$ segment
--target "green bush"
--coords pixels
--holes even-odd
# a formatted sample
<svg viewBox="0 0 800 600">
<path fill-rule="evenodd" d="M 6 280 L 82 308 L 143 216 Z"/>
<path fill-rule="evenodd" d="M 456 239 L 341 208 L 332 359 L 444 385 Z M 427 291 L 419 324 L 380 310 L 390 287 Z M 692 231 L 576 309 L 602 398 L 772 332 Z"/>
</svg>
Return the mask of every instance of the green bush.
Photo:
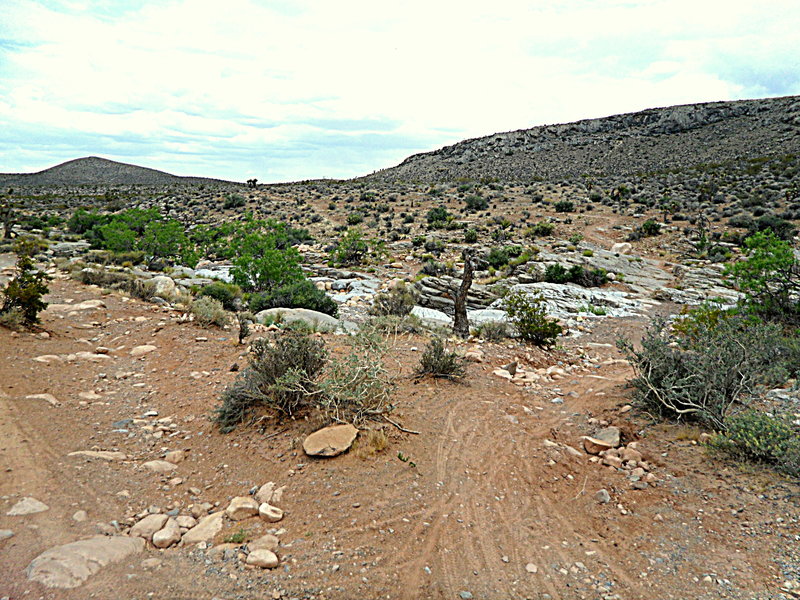
<svg viewBox="0 0 800 600">
<path fill-rule="evenodd" d="M 359 212 L 353 212 L 347 215 L 347 225 L 353 226 L 362 223 L 364 219 L 363 215 Z"/>
<path fill-rule="evenodd" d="M 465 204 L 468 211 L 476 212 L 477 211 L 487 210 L 489 208 L 489 204 L 488 200 L 478 195 L 470 195 L 465 198 Z"/>
<path fill-rule="evenodd" d="M 2 300 L 0 307 L 0 315 L 4 315 L 3 322 L 14 327 L 20 320 L 23 327 L 29 327 L 39 322 L 38 314 L 46 308 L 48 304 L 42 300 L 43 296 L 48 293 L 49 289 L 46 282 L 50 279 L 44 272 L 35 268 L 30 254 L 20 248 L 16 265 L 16 271 L 13 277 L 1 292 Z"/>
<path fill-rule="evenodd" d="M 374 239 L 367 238 L 357 229 L 350 229 L 344 235 L 330 254 L 330 263 L 335 266 L 351 266 L 360 265 L 372 260 L 376 260 L 385 255 L 384 244 Z"/>
<path fill-rule="evenodd" d="M 204 326 L 209 326 L 214 325 L 221 328 L 225 327 L 229 321 L 229 313 L 226 312 L 221 301 L 209 296 L 203 296 L 193 301 L 191 307 L 191 312 L 194 316 L 197 323 Z"/>
<path fill-rule="evenodd" d="M 393 315 L 402 317 L 408 315 L 416 304 L 418 299 L 418 295 L 414 289 L 403 282 L 399 282 L 394 288 L 388 291 L 380 293 L 375 296 L 373 304 L 370 308 L 369 313 L 375 316 L 382 316 Z"/>
<path fill-rule="evenodd" d="M 287 283 L 269 291 L 254 294 L 250 297 L 249 308 L 253 313 L 272 308 L 304 308 L 324 313 L 336 317 L 338 313 L 338 304 L 311 281 L 306 278 L 298 281 Z"/>
<path fill-rule="evenodd" d="M 479 337 L 492 342 L 499 342 L 509 337 L 510 336 L 509 325 L 502 321 L 488 321 L 483 323 L 476 328 L 476 335 Z"/>
<path fill-rule="evenodd" d="M 701 421 L 717 429 L 725 429 L 729 417 L 744 408 L 755 396 L 760 386 L 774 385 L 786 380 L 786 354 L 781 330 L 778 326 L 757 322 L 739 315 L 715 320 L 696 319 L 689 337 L 671 334 L 664 319 L 655 319 L 645 333 L 639 350 L 635 350 L 630 342 L 623 340 L 617 342 L 634 368 L 635 376 L 631 383 L 636 391 L 635 398 L 650 412 L 666 418 Z"/>
<path fill-rule="evenodd" d="M 496 269 L 500 268 L 508 264 L 510 257 L 507 248 L 503 247 L 492 247 L 486 257 L 487 264 Z"/>
<path fill-rule="evenodd" d="M 544 279 L 546 282 L 560 284 L 571 282 L 571 277 L 569 271 L 563 266 L 559 264 L 552 264 L 545 267 Z"/>
<path fill-rule="evenodd" d="M 641 226 L 641 231 L 643 235 L 649 237 L 658 235 L 661 231 L 661 225 L 652 219 L 647 219 Z"/>
<path fill-rule="evenodd" d="M 199 296 L 207 296 L 215 299 L 222 303 L 225 310 L 232 311 L 237 310 L 237 300 L 241 298 L 242 294 L 241 289 L 239 286 L 221 281 L 214 281 L 200 289 Z"/>
<path fill-rule="evenodd" d="M 552 235 L 555 229 L 555 225 L 547 221 L 542 221 L 528 228 L 525 233 L 526 237 L 536 238 L 537 237 L 546 237 Z"/>
<path fill-rule="evenodd" d="M 223 433 L 230 432 L 245 419 L 255 406 L 263 405 L 285 416 L 290 416 L 299 409 L 310 393 L 316 389 L 315 380 L 327 361 L 327 352 L 322 341 L 299 333 L 286 332 L 271 343 L 264 337 L 253 342 L 249 364 L 223 392 L 221 405 L 215 410 L 214 419 Z"/>
<path fill-rule="evenodd" d="M 521 339 L 542 347 L 548 347 L 554 345 L 558 336 L 563 333 L 563 329 L 556 320 L 548 317 L 543 299 L 539 296 L 535 296 L 519 290 L 508 293 L 503 300 L 503 307 L 507 314 L 509 321 L 516 329 Z"/>
<path fill-rule="evenodd" d="M 555 211 L 561 213 L 568 212 L 572 212 L 575 210 L 575 206 L 572 201 L 564 200 L 560 200 L 555 203 L 554 206 Z"/>
<path fill-rule="evenodd" d="M 559 264 L 553 264 L 546 267 L 543 279 L 547 282 L 560 284 L 569 283 L 575 283 L 584 287 L 598 287 L 608 282 L 607 273 L 604 269 L 598 268 L 590 269 L 580 265 L 573 265 L 569 269 Z"/>
<path fill-rule="evenodd" d="M 440 338 L 436 337 L 432 339 L 423 352 L 418 366 L 415 371 L 418 377 L 428 374 L 438 378 L 444 378 L 453 380 L 463 378 L 466 374 L 465 359 L 456 352 L 448 350 Z"/>
<path fill-rule="evenodd" d="M 739 459 L 756 461 L 775 465 L 778 469 L 787 471 L 795 475 L 800 474 L 794 470 L 797 466 L 796 458 L 800 453 L 800 438 L 797 429 L 788 418 L 777 417 L 755 410 L 748 410 L 729 419 L 725 431 L 712 439 L 711 446 L 724 451 Z"/>
<path fill-rule="evenodd" d="M 430 209 L 426 214 L 426 219 L 429 224 L 432 225 L 436 223 L 445 223 L 450 220 L 454 217 L 442 206 L 439 206 Z"/>
<path fill-rule="evenodd" d="M 478 240 L 478 232 L 473 228 L 469 228 L 471 229 L 466 230 L 464 234 L 464 242 L 470 244 L 476 243 Z"/>
</svg>

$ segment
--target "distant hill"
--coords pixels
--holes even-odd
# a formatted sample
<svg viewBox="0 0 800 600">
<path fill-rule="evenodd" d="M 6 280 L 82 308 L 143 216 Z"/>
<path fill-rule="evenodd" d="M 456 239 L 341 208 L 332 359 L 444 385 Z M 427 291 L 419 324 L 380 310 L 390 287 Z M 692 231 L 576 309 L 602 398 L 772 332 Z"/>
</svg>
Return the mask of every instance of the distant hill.
<svg viewBox="0 0 800 600">
<path fill-rule="evenodd" d="M 134 185 L 157 186 L 179 183 L 234 183 L 214 179 L 195 177 L 183 177 L 152 169 L 114 161 L 98 157 L 87 157 L 68 161 L 36 173 L 26 174 L 0 174 L 0 186 L 6 187 L 16 185 L 37 187 L 95 185 Z"/>
<path fill-rule="evenodd" d="M 497 178 L 503 181 L 518 181 L 572 179 L 583 176 L 623 176 L 777 154 L 800 153 L 800 95 L 778 98 L 682 105 L 556 125 L 541 126 L 467 140 L 434 151 L 411 156 L 397 166 L 366 176 L 364 180 L 389 181 L 451 181 L 461 178 L 470 179 Z"/>
</svg>

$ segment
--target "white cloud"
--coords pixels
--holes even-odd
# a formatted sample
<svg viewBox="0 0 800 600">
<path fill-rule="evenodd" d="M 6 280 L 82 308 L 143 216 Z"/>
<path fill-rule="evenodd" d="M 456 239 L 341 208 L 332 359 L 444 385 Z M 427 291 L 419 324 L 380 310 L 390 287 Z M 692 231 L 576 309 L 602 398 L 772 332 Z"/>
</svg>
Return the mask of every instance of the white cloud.
<svg viewBox="0 0 800 600">
<path fill-rule="evenodd" d="M 529 2 L 520 0 L 501 0 L 491 3 L 411 0 L 389 7 L 373 1 L 299 2 L 181 0 L 141 2 L 3 0 L 0 13 L 0 127 L 23 138 L 0 140 L 0 172 L 49 167 L 57 144 L 62 161 L 80 155 L 127 151 L 110 157 L 186 173 L 186 165 L 207 176 L 285 180 L 321 176 L 354 176 L 396 163 L 410 153 L 493 132 L 687 102 L 800 93 L 800 79 L 793 74 L 800 9 L 796 2 L 772 1 L 769 9 L 739 0 L 698 2 L 686 0 Z"/>
</svg>

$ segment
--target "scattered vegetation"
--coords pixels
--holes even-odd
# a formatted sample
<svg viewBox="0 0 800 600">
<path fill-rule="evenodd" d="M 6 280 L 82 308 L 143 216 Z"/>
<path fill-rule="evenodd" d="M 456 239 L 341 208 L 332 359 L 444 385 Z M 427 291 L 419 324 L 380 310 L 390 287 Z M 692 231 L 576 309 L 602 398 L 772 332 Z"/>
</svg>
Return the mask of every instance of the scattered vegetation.
<svg viewBox="0 0 800 600">
<path fill-rule="evenodd" d="M 454 380 L 463 378 L 466 374 L 465 359 L 455 351 L 451 351 L 447 349 L 442 339 L 438 337 L 433 337 L 423 352 L 418 366 L 415 372 L 418 376 L 430 375 L 436 378 L 442 378 Z"/>
<path fill-rule="evenodd" d="M 563 333 L 563 329 L 556 320 L 548 317 L 543 299 L 539 296 L 527 293 L 520 290 L 508 293 L 503 299 L 503 306 L 507 313 L 509 321 L 516 330 L 520 338 L 535 345 L 543 347 L 549 347 L 555 344 L 557 337 Z"/>
</svg>

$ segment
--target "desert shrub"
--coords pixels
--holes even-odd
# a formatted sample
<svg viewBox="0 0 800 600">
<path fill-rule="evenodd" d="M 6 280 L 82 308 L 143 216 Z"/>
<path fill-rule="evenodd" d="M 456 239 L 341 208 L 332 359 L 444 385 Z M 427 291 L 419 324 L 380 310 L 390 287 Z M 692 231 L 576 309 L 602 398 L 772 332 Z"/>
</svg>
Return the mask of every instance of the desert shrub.
<svg viewBox="0 0 800 600">
<path fill-rule="evenodd" d="M 327 361 L 327 352 L 322 341 L 299 333 L 285 332 L 272 343 L 263 337 L 252 344 L 249 364 L 223 392 L 221 405 L 216 409 L 213 417 L 223 433 L 230 432 L 245 419 L 255 406 L 262 405 L 284 416 L 290 416 L 298 410 L 316 388 L 315 380 Z"/>
<path fill-rule="evenodd" d="M 197 323 L 204 326 L 209 326 L 214 325 L 221 328 L 226 326 L 229 321 L 229 315 L 225 310 L 222 303 L 215 298 L 208 296 L 201 296 L 192 303 L 190 311 L 194 316 Z"/>
<path fill-rule="evenodd" d="M 641 226 L 641 231 L 643 235 L 649 237 L 658 235 L 661 231 L 661 226 L 662 225 L 651 219 L 647 219 Z"/>
<path fill-rule="evenodd" d="M 797 232 L 797 229 L 792 222 L 788 221 L 773 214 L 764 214 L 750 224 L 749 231 L 752 235 L 761 232 L 771 232 L 778 238 L 785 241 L 791 241 L 794 236 Z"/>
<path fill-rule="evenodd" d="M 223 209 L 229 209 L 243 207 L 246 203 L 246 199 L 242 195 L 233 193 L 227 195 L 223 203 Z"/>
<path fill-rule="evenodd" d="M 360 434 L 353 446 L 353 452 L 360 458 L 364 459 L 372 457 L 386 449 L 389 444 L 389 439 L 385 432 L 381 429 L 371 429 Z"/>
<path fill-rule="evenodd" d="M 544 278 L 545 282 L 561 284 L 567 283 L 571 280 L 569 271 L 563 266 L 559 264 L 552 264 L 545 267 Z"/>
<path fill-rule="evenodd" d="M 23 331 L 26 327 L 25 319 L 23 311 L 19 308 L 13 307 L 4 311 L 0 311 L 0 326 L 13 331 Z"/>
<path fill-rule="evenodd" d="M 46 283 L 50 278 L 44 272 L 35 268 L 29 249 L 16 244 L 18 255 L 15 274 L 0 294 L 2 301 L 0 308 L 0 315 L 4 315 L 4 323 L 8 325 L 16 325 L 20 320 L 23 327 L 29 327 L 39 322 L 38 313 L 46 309 L 47 303 L 41 298 L 50 291 Z"/>
<path fill-rule="evenodd" d="M 572 245 L 576 245 L 581 242 L 584 238 L 583 234 L 577 233 L 573 233 L 568 239 L 568 240 Z"/>
<path fill-rule="evenodd" d="M 444 263 L 431 259 L 429 259 L 422 263 L 421 273 L 425 275 L 437 277 L 443 275 L 454 275 L 455 269 L 453 265 L 449 263 Z"/>
<path fill-rule="evenodd" d="M 476 329 L 476 335 L 479 337 L 492 342 L 499 342 L 509 337 L 511 332 L 508 324 L 502 321 L 488 321 L 479 325 Z"/>
<path fill-rule="evenodd" d="M 464 242 L 470 244 L 478 242 L 478 233 L 474 228 L 470 228 L 465 231 L 464 236 Z"/>
<path fill-rule="evenodd" d="M 474 212 L 477 211 L 486 210 L 489 208 L 489 204 L 488 200 L 478 195 L 471 195 L 466 197 L 464 201 L 466 206 L 466 210 Z"/>
<path fill-rule="evenodd" d="M 330 254 L 329 259 L 330 264 L 337 266 L 350 266 L 359 265 L 369 261 L 377 259 L 381 257 L 385 254 L 385 249 L 383 243 L 375 239 L 366 238 L 358 229 L 350 229 L 344 235 Z"/>
<path fill-rule="evenodd" d="M 554 345 L 557 337 L 563 333 L 563 329 L 556 320 L 548 317 L 542 297 L 519 290 L 510 292 L 503 298 L 503 307 L 507 314 L 509 321 L 517 331 L 520 338 L 538 346 L 547 347 Z"/>
<path fill-rule="evenodd" d="M 575 206 L 573 202 L 568 200 L 558 200 L 554 205 L 554 210 L 561 213 L 566 212 L 572 212 L 575 210 Z"/>
<path fill-rule="evenodd" d="M 526 237 L 536 238 L 537 237 L 546 237 L 552 235 L 555 229 L 555 225 L 547 221 L 542 221 L 528 228 L 525 233 Z"/>
<path fill-rule="evenodd" d="M 426 219 L 429 225 L 433 226 L 435 224 L 444 224 L 448 221 L 453 219 L 453 216 L 443 206 L 439 206 L 430 209 L 426 214 Z"/>
<path fill-rule="evenodd" d="M 78 280 L 87 285 L 95 285 L 105 288 L 114 288 L 119 289 L 119 284 L 127 283 L 134 279 L 134 276 L 128 273 L 116 271 L 107 271 L 101 268 L 86 268 L 78 272 L 77 276 Z"/>
<path fill-rule="evenodd" d="M 638 351 L 625 339 L 617 342 L 634 368 L 635 376 L 630 382 L 636 390 L 635 399 L 649 411 L 665 418 L 700 421 L 719 429 L 724 429 L 728 418 L 746 406 L 754 397 L 759 386 L 776 384 L 786 378 L 786 363 L 782 334 L 777 326 L 756 322 L 740 315 L 717 320 L 696 319 L 689 337 L 671 334 L 664 319 L 655 319 L 645 333 Z"/>
<path fill-rule="evenodd" d="M 376 316 L 396 315 L 401 317 L 409 314 L 418 300 L 418 295 L 414 289 L 403 282 L 399 282 L 393 289 L 376 295 L 373 304 L 370 308 L 369 313 Z"/>
<path fill-rule="evenodd" d="M 421 320 L 416 316 L 412 314 L 403 316 L 389 315 L 372 318 L 366 327 L 380 333 L 395 335 L 403 333 L 409 333 L 418 334 L 424 332 L 426 328 Z"/>
<path fill-rule="evenodd" d="M 338 314 L 338 304 L 311 281 L 306 278 L 298 281 L 290 282 L 266 292 L 253 294 L 250 298 L 249 307 L 252 312 L 256 313 L 269 308 L 304 308 L 324 313 L 333 316 Z"/>
<path fill-rule="evenodd" d="M 453 380 L 463 378 L 466 374 L 465 359 L 456 352 L 447 349 L 441 338 L 433 337 L 423 352 L 415 372 L 417 376 L 430 375 L 437 378 L 444 378 Z"/>
<path fill-rule="evenodd" d="M 492 247 L 486 257 L 487 264 L 495 268 L 500 268 L 508 264 L 510 258 L 507 248 L 503 247 Z"/>
<path fill-rule="evenodd" d="M 357 225 L 363 222 L 364 217 L 362 213 L 356 211 L 349 214 L 348 215 L 346 220 L 348 225 L 351 226 Z"/>
<path fill-rule="evenodd" d="M 591 269 L 581 265 L 573 265 L 568 269 L 562 265 L 558 264 L 551 264 L 546 267 L 543 279 L 547 282 L 560 284 L 569 283 L 575 283 L 584 287 L 598 287 L 608 282 L 607 273 L 604 269 L 598 268 Z"/>
<path fill-rule="evenodd" d="M 747 410 L 730 418 L 724 431 L 712 439 L 711 446 L 727 453 L 738 459 L 766 463 L 793 475 L 800 474 L 798 470 L 800 453 L 800 434 L 789 418 L 771 415 L 755 410 Z"/>
<path fill-rule="evenodd" d="M 231 284 L 221 281 L 215 281 L 201 288 L 199 294 L 202 296 L 207 296 L 215 299 L 222 303 L 225 310 L 234 311 L 237 309 L 237 300 L 242 296 L 241 288 L 235 284 Z"/>
<path fill-rule="evenodd" d="M 385 367 L 383 360 L 386 350 L 385 342 L 378 334 L 362 331 L 348 338 L 349 349 L 345 355 L 330 362 L 324 373 L 324 377 L 318 383 L 321 394 L 315 401 L 316 406 L 333 420 L 339 422 L 360 423 L 371 415 L 378 415 L 388 411 L 391 397 L 395 387 L 394 381 Z"/>
<path fill-rule="evenodd" d="M 225 248 L 233 258 L 233 267 L 230 272 L 234 283 L 247 292 L 255 292 L 268 291 L 288 283 L 301 280 L 305 278 L 300 265 L 300 256 L 296 249 L 291 246 L 291 241 L 285 224 L 272 221 L 260 221 L 247 217 L 231 234 Z"/>
</svg>

